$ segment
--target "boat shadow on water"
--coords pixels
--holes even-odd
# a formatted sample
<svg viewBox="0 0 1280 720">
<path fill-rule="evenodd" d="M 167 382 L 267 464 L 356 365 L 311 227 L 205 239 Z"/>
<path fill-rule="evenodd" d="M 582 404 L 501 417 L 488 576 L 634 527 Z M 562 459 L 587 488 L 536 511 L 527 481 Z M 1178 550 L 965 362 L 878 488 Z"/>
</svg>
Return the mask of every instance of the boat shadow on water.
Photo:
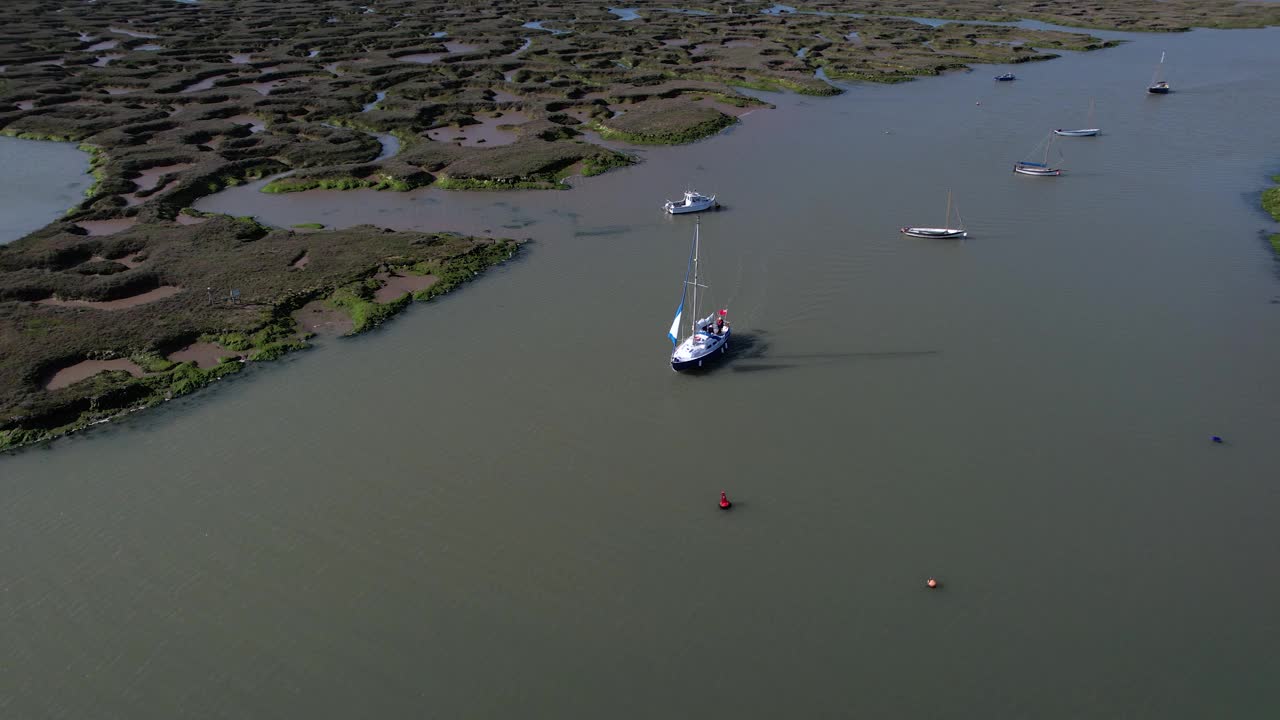
<svg viewBox="0 0 1280 720">
<path fill-rule="evenodd" d="M 757 331 L 753 333 L 742 332 L 734 330 L 733 345 L 729 350 L 724 361 L 717 365 L 738 372 L 756 372 L 771 371 L 873 360 L 891 360 L 941 355 L 942 351 L 934 349 L 845 352 L 790 353 L 780 354 L 769 351 L 771 346 L 767 338 L 767 331 Z"/>
</svg>

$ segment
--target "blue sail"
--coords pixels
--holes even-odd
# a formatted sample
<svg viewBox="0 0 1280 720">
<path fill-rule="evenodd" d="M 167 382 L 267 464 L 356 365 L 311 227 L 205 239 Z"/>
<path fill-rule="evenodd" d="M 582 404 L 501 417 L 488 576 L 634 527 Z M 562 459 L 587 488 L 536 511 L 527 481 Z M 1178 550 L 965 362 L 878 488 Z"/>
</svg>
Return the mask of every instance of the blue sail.
<svg viewBox="0 0 1280 720">
<path fill-rule="evenodd" d="M 692 265 L 694 257 L 694 250 L 692 247 L 687 267 L 685 280 L 682 286 L 682 292 L 681 299 L 668 333 L 668 337 L 674 346 L 679 343 L 679 328 L 681 320 L 688 287 L 689 275 L 692 270 Z"/>
<path fill-rule="evenodd" d="M 678 338 L 679 326 L 681 322 L 684 302 L 683 296 L 681 302 L 676 312 L 668 333 L 668 337 L 674 345 L 678 343 Z"/>
</svg>

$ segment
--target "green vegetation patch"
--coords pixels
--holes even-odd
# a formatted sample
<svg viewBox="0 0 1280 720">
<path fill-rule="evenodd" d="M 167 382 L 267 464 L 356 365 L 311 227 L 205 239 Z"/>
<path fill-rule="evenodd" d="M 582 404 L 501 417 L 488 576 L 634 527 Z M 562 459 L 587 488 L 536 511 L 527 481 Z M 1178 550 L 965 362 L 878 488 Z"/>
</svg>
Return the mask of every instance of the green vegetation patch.
<svg viewBox="0 0 1280 720">
<path fill-rule="evenodd" d="M 426 301 L 444 294 L 477 277 L 487 268 L 510 258 L 518 250 L 518 245 L 510 240 L 478 245 L 465 253 L 438 260 L 428 260 L 405 266 L 393 266 L 400 272 L 433 276 L 437 279 L 428 287 L 415 293 L 402 295 L 391 302 L 380 303 L 374 298 L 382 283 L 371 277 L 341 286 L 325 300 L 327 305 L 345 312 L 353 321 L 352 334 L 358 334 L 378 326 L 398 313 L 415 300 Z"/>
<path fill-rule="evenodd" d="M 1270 214 L 1275 220 L 1280 221 L 1280 185 L 1263 191 L 1262 196 L 1261 204 L 1264 210 Z M 1280 234 L 1271 234 L 1268 238 L 1270 244 L 1277 256 L 1280 256 Z M 1280 175 L 1276 175 L 1271 178 L 1275 183 L 1280 183 Z"/>
<path fill-rule="evenodd" d="M 348 175 L 327 174 L 323 176 L 309 175 L 293 175 L 274 180 L 263 187 L 261 192 L 272 193 L 300 192 L 314 189 L 335 190 L 371 189 L 404 192 L 430 184 L 433 178 L 427 173 L 415 173 L 408 176 L 398 176 L 384 172 L 378 172 L 366 177 L 356 177 Z"/>
<path fill-rule="evenodd" d="M 412 301 L 412 296 L 404 295 L 388 303 L 379 303 L 374 300 L 374 295 L 380 286 L 379 282 L 370 278 L 343 286 L 327 299 L 327 304 L 348 313 L 353 322 L 352 334 L 357 334 L 377 326 L 397 313 Z"/>
<path fill-rule="evenodd" d="M 646 144 L 679 144 L 691 142 L 713 135 L 734 124 L 737 119 L 714 108 L 684 98 L 651 100 L 628 106 L 626 112 L 620 116 L 598 122 L 596 126 L 602 137 Z"/>
<path fill-rule="evenodd" d="M 127 413 L 152 407 L 177 397 L 188 394 L 226 376 L 240 371 L 243 366 L 235 361 L 221 363 L 211 368 L 201 369 L 193 363 L 170 363 L 166 365 L 157 363 L 144 367 L 150 374 L 137 378 L 122 370 L 101 373 L 74 385 L 75 392 L 67 402 L 37 417 L 29 417 L 25 423 L 11 420 L 0 426 L 0 451 L 51 439 Z"/>
<path fill-rule="evenodd" d="M 1270 214 L 1275 220 L 1280 221 L 1280 185 L 1263 191 L 1261 204 L 1264 210 Z M 1280 176 L 1277 176 L 1277 182 L 1280 182 Z"/>
<path fill-rule="evenodd" d="M 584 174 L 589 168 L 594 174 L 633 163 L 635 159 L 621 153 L 585 143 L 567 142 L 548 142 L 536 139 L 526 139 L 504 146 L 483 149 L 453 161 L 440 174 L 436 185 L 445 189 L 553 189 L 566 187 L 561 181 L 574 165 L 582 163 Z"/>
<path fill-rule="evenodd" d="M 434 179 L 430 174 L 412 165 L 397 160 L 385 165 L 371 163 L 302 169 L 290 174 L 275 178 L 262 187 L 261 192 L 274 193 L 298 192 L 315 189 L 340 190 L 368 189 L 397 191 L 402 192 L 429 185 Z"/>
<path fill-rule="evenodd" d="M 144 222 L 110 237 L 89 237 L 64 231 L 36 234 L 0 248 L 0 401 L 0 449 L 50 438 L 196 389 L 241 366 L 237 361 L 206 370 L 168 360 L 166 355 L 198 339 L 215 343 L 252 361 L 268 361 L 308 345 L 290 314 L 310 300 L 337 296 L 363 331 L 385 320 L 409 302 L 377 303 L 361 289 L 379 268 L 388 265 L 436 275 L 442 280 L 418 295 L 423 300 L 445 291 L 515 252 L 516 243 L 445 234 L 391 232 L 368 226 L 303 234 L 265 228 L 251 219 L 208 214 L 199 225 Z M 105 372 L 59 390 L 44 389 L 52 373 L 88 358 L 105 359 L 130 358 L 147 373 L 139 378 L 124 372 Z M 182 288 L 174 295 L 125 309 L 56 306 L 31 302 L 50 297 L 95 300 L 131 297 L 161 286 Z M 130 258 L 140 264 L 108 275 L 82 273 L 103 265 L 93 257 Z M 309 260 L 305 271 L 298 271 L 292 264 L 305 253 Z"/>
</svg>

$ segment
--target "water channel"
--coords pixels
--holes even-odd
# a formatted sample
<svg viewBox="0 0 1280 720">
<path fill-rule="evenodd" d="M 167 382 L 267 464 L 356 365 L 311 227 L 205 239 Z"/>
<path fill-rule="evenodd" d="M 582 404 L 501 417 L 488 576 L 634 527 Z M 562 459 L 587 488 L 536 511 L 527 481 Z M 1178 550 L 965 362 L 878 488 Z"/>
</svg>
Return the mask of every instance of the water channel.
<svg viewBox="0 0 1280 720">
<path fill-rule="evenodd" d="M 0 136 L 0 166 L 6 167 L 6 172 L 0 175 L 0 244 L 11 242 L 45 226 L 58 218 L 84 198 L 84 192 L 94 180 L 89 173 L 89 155 L 71 143 L 39 141 Z"/>
<path fill-rule="evenodd" d="M 0 461 L 0 667 L 0 716 L 56 718 L 433 717 L 884 717 L 1265 717 L 1275 713 L 1279 655 L 1275 448 L 1280 429 L 1280 279 L 1261 231 L 1276 228 L 1256 204 L 1280 157 L 1272 120 L 1280 114 L 1280 29 L 1135 36 L 1116 49 L 889 86 L 855 85 L 835 99 L 769 95 L 779 109 L 754 112 L 726 134 L 688 147 L 644 149 L 641 166 L 581 180 L 571 192 L 263 194 L 237 187 L 200 204 L 281 225 L 314 222 L 465 231 L 534 239 L 520 258 L 358 340 L 334 340 L 158 410 Z M 703 268 L 712 303 L 730 310 L 736 348 L 721 367 L 697 377 L 671 373 L 665 334 L 679 295 L 694 224 L 658 209 L 687 186 L 719 196 L 725 209 L 702 218 Z M 1050 180 L 1012 175 L 1009 169 L 1053 128 L 1081 126 L 1092 98 L 1101 137 L 1057 142 L 1066 175 Z M 939 224 L 951 188 L 972 236 L 963 243 L 902 238 L 898 226 Z M 1175 93 L 1154 98 L 1143 91 L 1162 50 Z M 737 502 L 728 514 L 714 506 L 722 488 Z M 997 85 L 991 77 L 1010 68 L 1021 79 Z"/>
</svg>

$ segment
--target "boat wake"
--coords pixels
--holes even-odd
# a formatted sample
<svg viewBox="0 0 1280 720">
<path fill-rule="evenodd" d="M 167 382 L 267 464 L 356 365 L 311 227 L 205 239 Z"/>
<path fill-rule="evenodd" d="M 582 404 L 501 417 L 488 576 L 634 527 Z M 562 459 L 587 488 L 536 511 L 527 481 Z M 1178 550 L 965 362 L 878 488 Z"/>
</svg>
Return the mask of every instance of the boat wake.
<svg viewBox="0 0 1280 720">
<path fill-rule="evenodd" d="M 870 361 L 911 359 L 941 355 L 942 351 L 934 349 L 845 352 L 826 352 L 777 354 L 768 352 L 769 342 L 762 337 L 763 333 L 750 334 L 740 333 L 739 337 L 735 338 L 736 349 L 730 356 L 730 368 L 735 372 L 760 372 Z"/>
</svg>

